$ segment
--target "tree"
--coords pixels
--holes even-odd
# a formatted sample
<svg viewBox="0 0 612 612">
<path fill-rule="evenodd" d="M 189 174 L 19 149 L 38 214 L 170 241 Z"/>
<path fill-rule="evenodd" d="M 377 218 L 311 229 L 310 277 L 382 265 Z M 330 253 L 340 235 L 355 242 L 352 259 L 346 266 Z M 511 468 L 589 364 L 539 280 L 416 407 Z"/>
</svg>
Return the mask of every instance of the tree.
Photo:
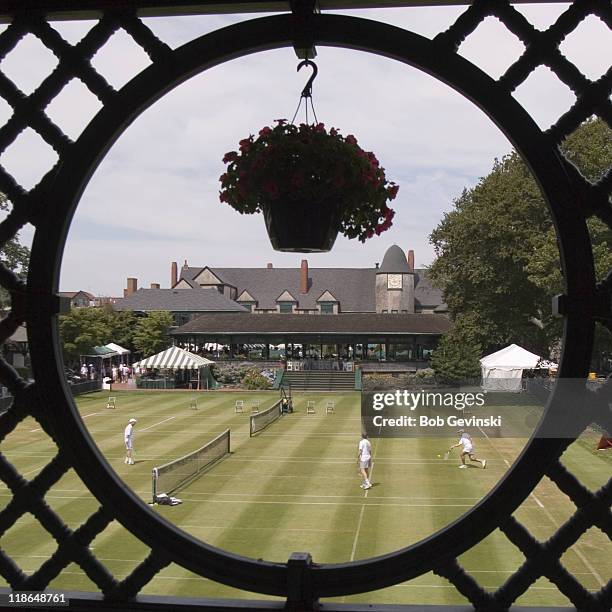
<svg viewBox="0 0 612 612">
<path fill-rule="evenodd" d="M 27 276 L 30 256 L 30 249 L 19 242 L 19 234 L 17 234 L 5 243 L 0 250 L 0 261 L 5 267 L 14 272 L 20 280 L 25 280 Z M 0 307 L 5 308 L 10 306 L 10 297 L 9 293 L 4 287 L 0 287 Z M 0 192 L 0 209 L 5 211 L 9 209 L 9 203 L 5 195 Z"/>
<path fill-rule="evenodd" d="M 168 335 L 169 330 L 173 323 L 172 315 L 166 311 L 157 311 L 148 313 L 148 315 L 137 320 L 133 336 L 133 343 L 136 350 L 144 356 L 148 356 L 161 351 L 169 347 L 172 343 Z"/>
<path fill-rule="evenodd" d="M 488 352 L 510 342 L 518 343 L 540 354 L 548 354 L 561 335 L 561 322 L 551 316 L 551 298 L 563 290 L 556 236 L 550 215 L 535 180 L 518 154 L 513 152 L 499 160 L 495 160 L 492 171 L 473 188 L 464 191 L 430 236 L 437 257 L 430 269 L 431 280 L 442 289 L 458 334 Z M 612 164 L 612 133 L 605 123 L 598 119 L 591 119 L 583 124 L 562 146 L 568 157 L 589 180 L 597 180 Z M 593 244 L 597 272 L 601 279 L 612 266 L 612 232 L 598 219 L 589 219 L 588 224 Z"/>
<path fill-rule="evenodd" d="M 72 308 L 70 313 L 59 317 L 59 328 L 65 363 L 70 366 L 78 363 L 80 355 L 92 354 L 93 348 L 108 343 L 111 336 L 108 313 L 102 308 Z"/>
<path fill-rule="evenodd" d="M 431 366 L 435 373 L 436 380 L 443 384 L 453 385 L 469 383 L 480 377 L 481 370 L 479 360 L 482 354 L 480 345 L 469 339 L 469 330 L 462 329 L 461 324 L 453 328 L 441 338 L 431 357 Z"/>
<path fill-rule="evenodd" d="M 112 306 L 105 306 L 104 308 L 108 314 L 110 339 L 108 342 L 113 342 L 123 347 L 132 351 L 134 348 L 133 340 L 137 319 L 133 311 L 128 310 L 122 311 L 117 311 L 113 310 Z"/>
</svg>

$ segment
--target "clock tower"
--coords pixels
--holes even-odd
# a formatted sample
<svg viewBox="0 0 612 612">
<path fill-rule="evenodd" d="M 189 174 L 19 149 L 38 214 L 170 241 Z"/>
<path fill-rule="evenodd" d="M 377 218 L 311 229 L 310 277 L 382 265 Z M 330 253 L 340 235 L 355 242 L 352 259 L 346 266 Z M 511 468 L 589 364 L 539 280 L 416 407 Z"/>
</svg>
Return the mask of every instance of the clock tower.
<svg viewBox="0 0 612 612">
<path fill-rule="evenodd" d="M 377 313 L 399 314 L 414 313 L 414 271 L 410 266 L 403 250 L 397 245 L 393 245 L 386 252 L 381 265 L 376 271 L 376 285 L 375 289 Z"/>
</svg>

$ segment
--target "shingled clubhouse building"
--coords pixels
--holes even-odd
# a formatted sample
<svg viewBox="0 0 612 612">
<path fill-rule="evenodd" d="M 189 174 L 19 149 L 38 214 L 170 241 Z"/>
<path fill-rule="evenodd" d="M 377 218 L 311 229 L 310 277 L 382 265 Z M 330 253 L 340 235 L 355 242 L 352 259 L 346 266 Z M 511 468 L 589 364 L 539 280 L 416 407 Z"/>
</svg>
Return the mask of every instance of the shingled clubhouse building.
<svg viewBox="0 0 612 612">
<path fill-rule="evenodd" d="M 428 358 L 439 338 L 450 327 L 442 293 L 431 284 L 424 269 L 414 269 L 414 252 L 409 250 L 408 257 L 399 246 L 393 245 L 386 252 L 381 263 L 368 268 L 310 268 L 304 258 L 299 268 L 274 268 L 271 263 L 264 268 L 222 268 L 182 266 L 179 273 L 177 263 L 171 263 L 171 289 L 162 289 L 155 283 L 149 289 L 137 288 L 137 279 L 130 278 L 122 300 L 115 304 L 115 309 L 144 313 L 163 310 L 171 312 L 177 327 L 171 332 L 176 345 L 213 358 L 268 360 L 284 359 L 307 368 L 319 369 L 355 362 L 381 366 L 395 364 L 391 369 L 411 369 L 426 367 Z"/>
</svg>

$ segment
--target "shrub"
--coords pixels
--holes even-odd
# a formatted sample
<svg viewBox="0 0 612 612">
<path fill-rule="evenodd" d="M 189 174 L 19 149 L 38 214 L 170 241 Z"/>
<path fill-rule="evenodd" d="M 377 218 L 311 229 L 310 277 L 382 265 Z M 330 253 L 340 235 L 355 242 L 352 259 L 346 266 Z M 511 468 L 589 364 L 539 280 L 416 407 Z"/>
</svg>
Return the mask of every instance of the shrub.
<svg viewBox="0 0 612 612">
<path fill-rule="evenodd" d="M 261 369 L 252 366 L 246 373 L 246 374 L 242 380 L 241 386 L 248 390 L 267 389 L 271 388 L 271 383 L 267 377 L 263 375 Z"/>
<path fill-rule="evenodd" d="M 222 364 L 216 363 L 212 367 L 212 374 L 216 381 L 223 385 L 236 386 L 240 384 L 250 367 L 251 366 L 245 365 Z"/>
</svg>

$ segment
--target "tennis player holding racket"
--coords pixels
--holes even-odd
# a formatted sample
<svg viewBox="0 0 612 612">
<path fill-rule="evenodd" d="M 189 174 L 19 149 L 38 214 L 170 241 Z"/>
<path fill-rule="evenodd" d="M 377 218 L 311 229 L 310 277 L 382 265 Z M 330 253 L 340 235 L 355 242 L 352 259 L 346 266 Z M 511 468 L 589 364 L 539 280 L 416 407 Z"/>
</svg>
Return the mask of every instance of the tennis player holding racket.
<svg viewBox="0 0 612 612">
<path fill-rule="evenodd" d="M 450 447 L 449 452 L 455 448 L 461 446 L 463 447 L 460 456 L 462 464 L 458 468 L 467 468 L 465 457 L 468 456 L 471 462 L 479 462 L 484 470 L 486 467 L 486 459 L 481 460 L 476 457 L 474 453 L 474 445 L 471 436 L 463 429 L 458 431 L 460 438 L 458 443 Z"/>
</svg>

